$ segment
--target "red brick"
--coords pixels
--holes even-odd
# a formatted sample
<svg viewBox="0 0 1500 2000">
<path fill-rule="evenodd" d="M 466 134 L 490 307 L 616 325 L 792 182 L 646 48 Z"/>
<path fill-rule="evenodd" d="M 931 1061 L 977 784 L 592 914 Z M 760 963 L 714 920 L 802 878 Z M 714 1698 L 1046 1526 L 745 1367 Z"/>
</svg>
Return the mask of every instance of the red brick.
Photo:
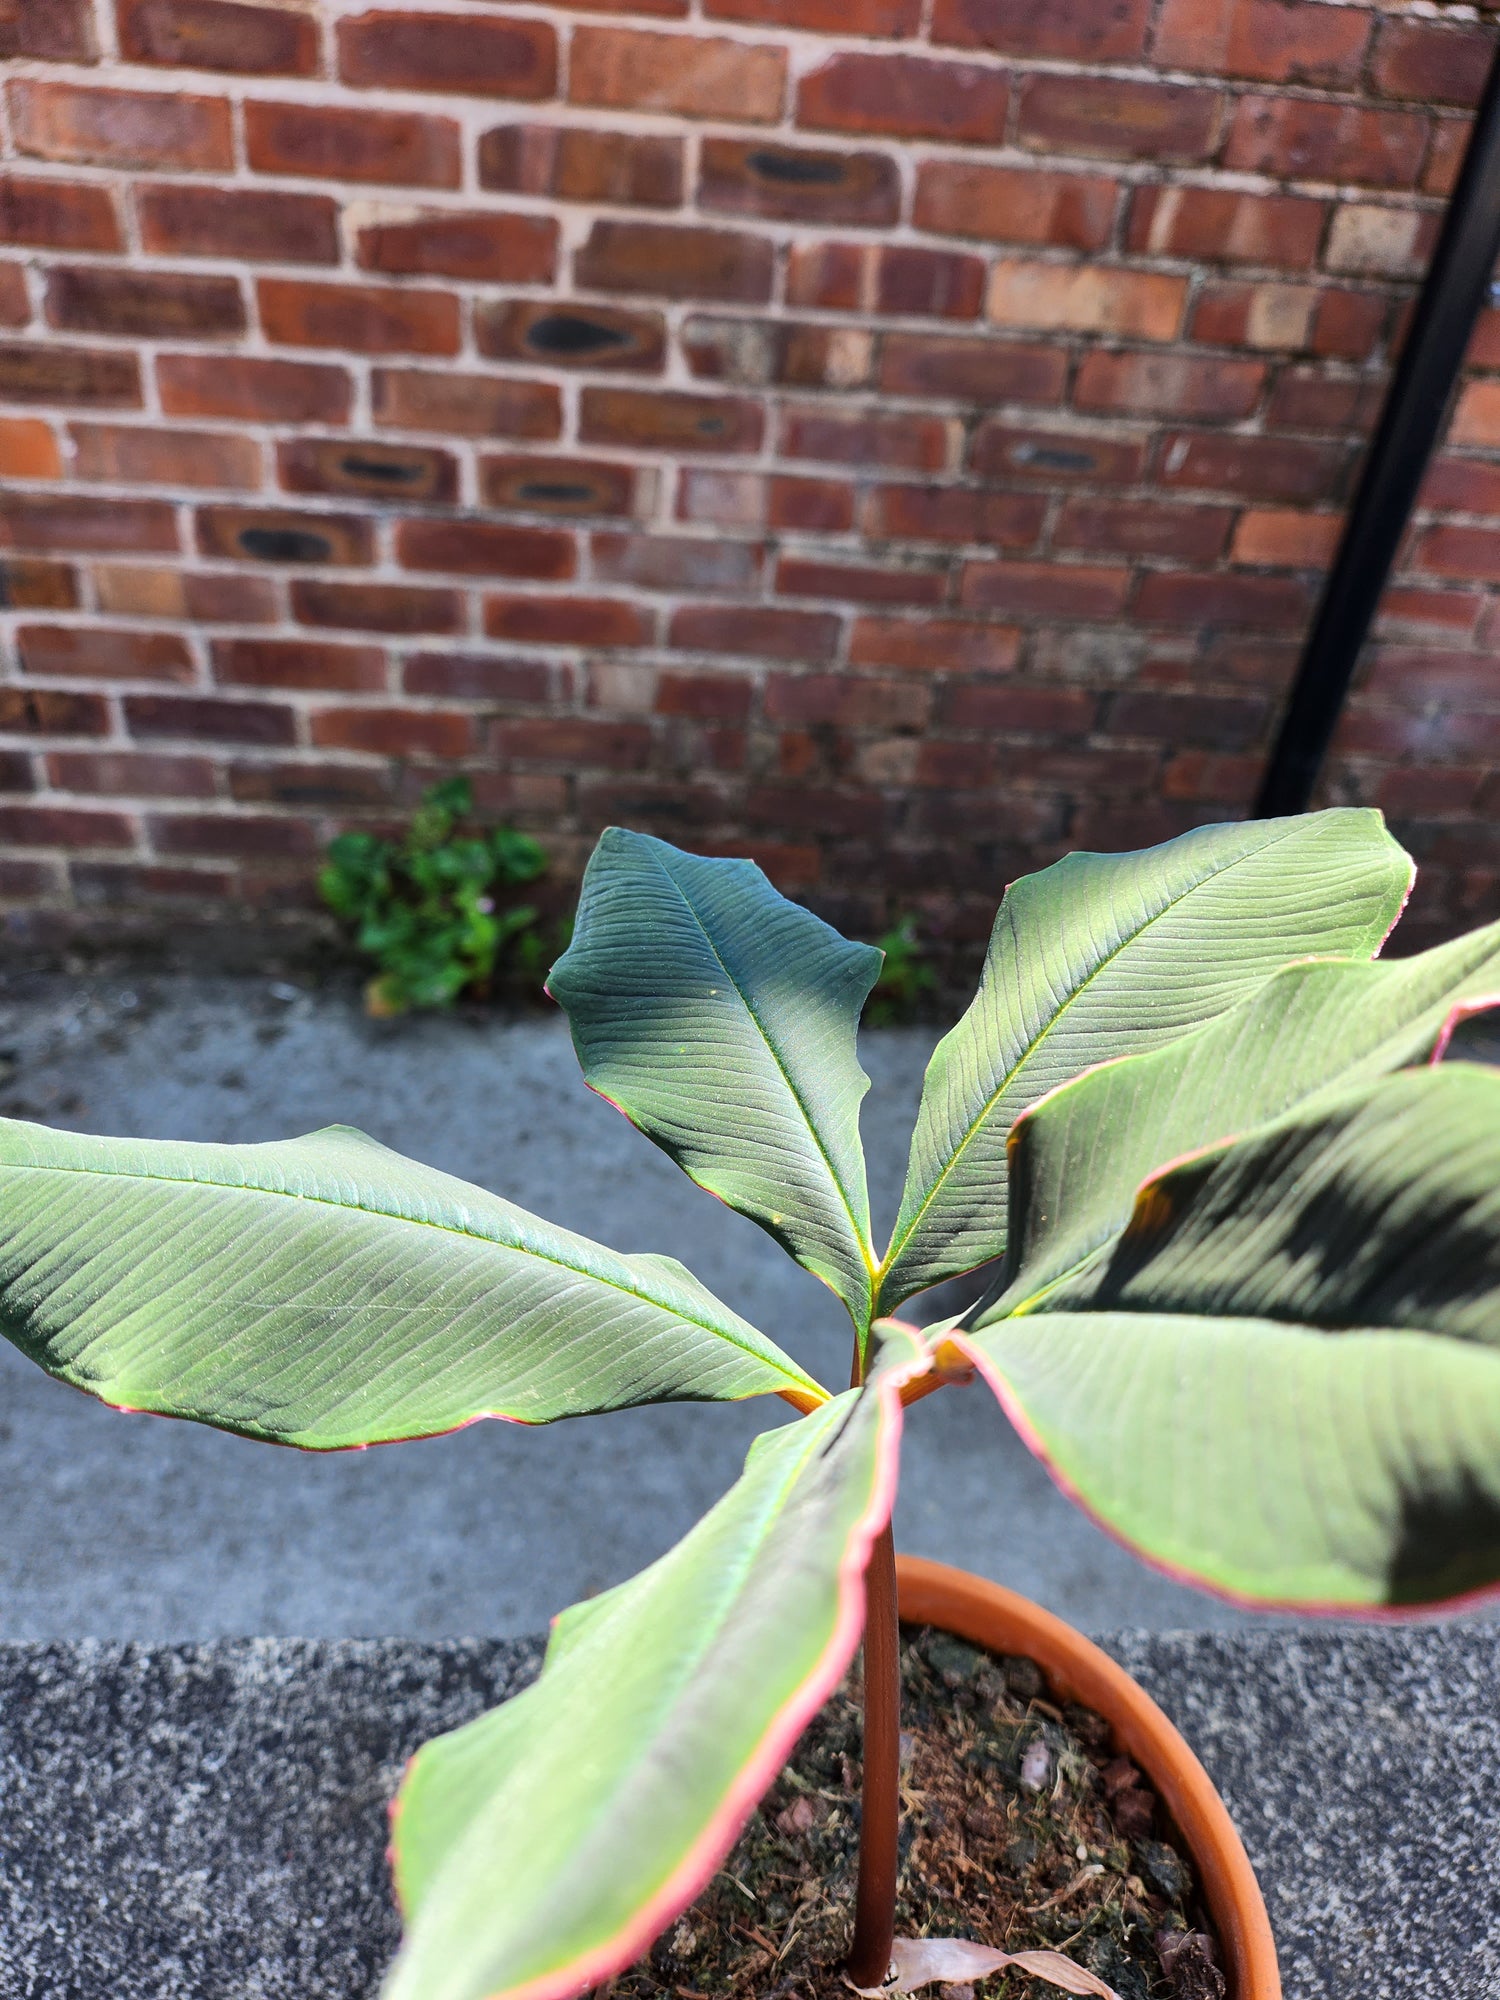
<svg viewBox="0 0 1500 2000">
<path fill-rule="evenodd" d="M 506 510 L 540 513 L 559 518 L 633 516 L 637 507 L 638 472 L 636 468 L 610 461 L 510 454 L 482 457 L 479 464 L 480 494 L 485 506 Z"/>
<path fill-rule="evenodd" d="M 1045 74 L 1027 78 L 1022 89 L 1019 116 L 1019 142 L 1032 148 L 1101 157 L 1189 163 L 1209 158 L 1217 132 L 1221 100 L 1217 92 L 1204 88 L 1100 77 Z"/>
<path fill-rule="evenodd" d="M 1069 737 L 1087 735 L 1094 726 L 1098 707 L 1098 696 L 1085 690 L 1038 686 L 1006 680 L 950 685 L 944 692 L 940 706 L 940 721 L 945 727 Z"/>
<path fill-rule="evenodd" d="M 119 251 L 124 247 L 110 193 L 104 187 L 48 179 L 0 175 L 0 241 L 34 247 L 89 251 Z"/>
<path fill-rule="evenodd" d="M 1420 183 L 1423 192 L 1445 195 L 1452 193 L 1466 151 L 1471 122 L 1465 117 L 1446 118 L 1440 116 L 1434 123 L 1431 142 Z"/>
<path fill-rule="evenodd" d="M 42 552 L 53 550 L 176 552 L 178 545 L 175 511 L 168 502 L 11 492 L 0 494 L 0 548 Z"/>
<path fill-rule="evenodd" d="M 396 538 L 397 559 L 405 568 L 445 573 L 522 578 L 537 581 L 564 581 L 574 574 L 576 558 L 573 536 L 560 531 L 471 520 L 412 520 L 399 523 Z"/>
<path fill-rule="evenodd" d="M 862 532 L 876 538 L 986 544 L 1002 548 L 1020 549 L 1033 546 L 1041 529 L 1046 504 L 1042 496 L 988 492 L 960 487 L 917 484 L 876 486 L 866 494 L 862 514 Z"/>
<path fill-rule="evenodd" d="M 429 274 L 517 283 L 549 283 L 554 276 L 558 226 L 552 218 L 532 215 L 437 210 L 389 221 L 377 221 L 358 230 L 355 261 L 365 269 L 398 275 Z"/>
<path fill-rule="evenodd" d="M 1256 195 L 1224 190 L 1186 187 L 1139 189 L 1132 202 L 1125 240 L 1130 251 L 1211 261 L 1245 262 L 1299 270 L 1309 268 L 1316 260 L 1328 204 L 1292 195 Z"/>
<path fill-rule="evenodd" d="M 127 696 L 122 703 L 129 736 L 141 741 L 184 739 L 274 747 L 292 745 L 296 736 L 294 710 L 281 704 L 190 696 Z"/>
<path fill-rule="evenodd" d="M 123 814 L 49 806 L 0 805 L 0 843 L 25 846 L 59 847 L 68 850 L 102 848 L 134 848 L 135 842 L 133 823 Z"/>
<path fill-rule="evenodd" d="M 1210 562 L 1224 550 L 1233 513 L 1229 507 L 1174 505 L 1127 500 L 1075 499 L 1067 500 L 1053 529 L 1053 546 L 1106 553 L 1167 556 L 1193 562 Z"/>
<path fill-rule="evenodd" d="M 672 616 L 668 641 L 676 650 L 785 661 L 827 662 L 834 659 L 841 625 L 837 615 L 763 606 L 683 605 Z"/>
<path fill-rule="evenodd" d="M 7 84 L 6 95 L 17 152 L 45 159 L 130 168 L 160 168 L 188 172 L 232 169 L 234 157 L 230 108 L 226 100 L 176 93 L 89 89 L 66 83 L 16 79 Z"/>
<path fill-rule="evenodd" d="M 1311 586 L 1305 579 L 1224 574 L 1208 575 L 1153 573 L 1143 578 L 1135 606 L 1135 616 L 1144 623 L 1195 625 L 1236 624 L 1261 630 L 1282 627 L 1300 629 L 1307 622 L 1313 603 Z"/>
<path fill-rule="evenodd" d="M 229 276 L 156 272 L 98 266 L 54 268 L 47 283 L 46 308 L 49 323 L 60 328 L 138 339 L 208 339 L 241 334 L 247 322 L 238 280 Z"/>
<path fill-rule="evenodd" d="M 1236 527 L 1231 554 L 1236 563 L 1297 568 L 1324 568 L 1331 560 L 1344 522 L 1341 515 L 1312 514 L 1302 509 L 1246 509 Z"/>
<path fill-rule="evenodd" d="M 821 325 L 813 322 L 733 319 L 694 315 L 683 324 L 681 347 L 694 376 L 757 385 L 773 382 L 800 387 L 854 388 L 867 384 L 871 378 L 875 341 L 872 333 L 863 329 Z"/>
<path fill-rule="evenodd" d="M 60 736 L 103 736 L 109 731 L 109 711 L 103 698 L 97 695 L 57 690 L 44 690 L 4 685 L 0 690 L 0 731 L 9 734 Z"/>
<path fill-rule="evenodd" d="M 749 681 L 737 675 L 667 672 L 658 677 L 654 703 L 655 711 L 660 714 L 726 722 L 742 722 L 748 718 L 753 691 Z"/>
<path fill-rule="evenodd" d="M 660 373 L 664 364 L 666 331 L 661 313 L 561 301 L 502 300 L 478 303 L 475 313 L 475 339 L 480 353 L 496 359 L 529 361 L 555 367 L 578 367 L 596 371 Z"/>
<path fill-rule="evenodd" d="M 31 610 L 36 609 L 56 610 L 77 608 L 79 597 L 77 578 L 72 567 L 64 563 L 39 559 L 11 558 L 0 562 L 0 604 L 9 609 Z"/>
<path fill-rule="evenodd" d="M 1090 251 L 1101 249 L 1109 241 L 1120 183 L 1101 175 L 1026 170 L 964 161 L 935 160 L 919 163 L 913 220 L 918 228 L 989 240 L 1055 246 Z"/>
<path fill-rule="evenodd" d="M 642 769 L 649 761 L 651 738 L 648 726 L 587 718 L 557 717 L 545 719 L 504 721 L 494 730 L 494 752 L 505 761 L 558 762 L 573 768 Z"/>
<path fill-rule="evenodd" d="M 985 267 L 981 258 L 909 245 L 887 245 L 880 249 L 876 293 L 876 310 L 906 316 L 931 316 L 970 319 L 978 316 L 983 296 Z"/>
<path fill-rule="evenodd" d="M 396 756 L 463 757 L 472 749 L 472 724 L 466 715 L 393 708 L 338 708 L 315 713 L 311 719 L 311 739 L 315 747 L 354 750 Z"/>
<path fill-rule="evenodd" d="M 595 533 L 590 542 L 593 577 L 604 582 L 663 591 L 744 590 L 757 580 L 762 559 L 758 544 L 719 536 L 696 538 L 641 534 Z"/>
<path fill-rule="evenodd" d="M 1010 672 L 1017 664 L 1020 656 L 1020 633 L 1014 628 L 996 624 L 946 619 L 862 616 L 854 620 L 849 647 L 849 664 L 913 670 L 991 674 Z"/>
<path fill-rule="evenodd" d="M 1004 140 L 1010 85 L 1004 72 L 975 65 L 931 60 L 909 55 L 848 52 L 835 55 L 802 79 L 797 92 L 797 123 L 805 128 L 886 133 L 903 137 L 998 143 Z"/>
<path fill-rule="evenodd" d="M 19 328 L 26 326 L 31 317 L 31 305 L 26 283 L 24 266 L 18 262 L 0 262 L 0 327 Z"/>
<path fill-rule="evenodd" d="M 766 524 L 774 529 L 806 532 L 839 533 L 847 531 L 853 524 L 854 488 L 851 481 L 801 478 L 779 475 L 767 482 Z"/>
<path fill-rule="evenodd" d="M 763 435 L 765 411 L 752 399 L 606 387 L 586 387 L 580 401 L 579 435 L 582 442 L 666 450 L 729 453 L 759 450 Z"/>
<path fill-rule="evenodd" d="M 156 853 L 172 856 L 202 856 L 252 860 L 283 858 L 309 860 L 318 851 L 314 829 L 303 822 L 274 817 L 245 814 L 153 816 L 149 823 L 152 843 Z"/>
<path fill-rule="evenodd" d="M 285 263 L 330 264 L 339 262 L 338 205 L 328 197 L 259 189 L 219 188 L 168 183 L 138 188 L 135 198 L 143 248 L 149 253 Z"/>
<path fill-rule="evenodd" d="M 189 681 L 193 678 L 193 662 L 185 640 L 174 633 L 100 627 L 22 626 L 15 635 L 23 673 L 42 676 Z"/>
<path fill-rule="evenodd" d="M 373 560 L 373 533 L 371 521 L 361 515 L 225 505 L 199 506 L 195 518 L 197 547 L 203 554 L 284 564 L 366 566 Z"/>
<path fill-rule="evenodd" d="M 1130 573 L 1124 567 L 1014 562 L 969 561 L 964 565 L 960 598 L 966 609 L 996 610 L 1013 615 L 1092 620 L 1115 617 L 1123 609 Z"/>
<path fill-rule="evenodd" d="M 719 300 L 763 302 L 770 298 L 773 270 L 773 249 L 768 239 L 731 231 L 647 222 L 600 220 L 593 224 L 588 240 L 574 256 L 576 281 L 589 288 Z"/>
<path fill-rule="evenodd" d="M 1371 204 L 1343 203 L 1335 209 L 1323 258 L 1326 269 L 1343 274 L 1416 278 L 1424 272 L 1436 239 L 1439 218 L 1435 213 Z"/>
<path fill-rule="evenodd" d="M 574 104 L 668 112 L 691 117 L 729 118 L 741 123 L 771 123 L 781 116 L 788 57 L 782 48 L 719 38 L 665 34 L 631 29 L 588 26 L 574 28 L 569 61 L 569 97 Z"/>
<path fill-rule="evenodd" d="M 1389 304 L 1384 294 L 1334 288 L 1321 293 L 1315 318 L 1312 344 L 1315 352 L 1321 355 L 1357 361 L 1370 359 L 1382 341 Z"/>
<path fill-rule="evenodd" d="M 1163 441 L 1159 479 L 1164 486 L 1223 492 L 1236 499 L 1305 502 L 1328 500 L 1341 494 L 1353 454 L 1347 442 L 1325 443 L 1256 435 L 1173 433 Z"/>
<path fill-rule="evenodd" d="M 1412 558 L 1412 567 L 1435 575 L 1486 582 L 1500 578 L 1500 530 L 1452 523 L 1441 523 L 1429 527 L 1420 534 Z"/>
<path fill-rule="evenodd" d="M 74 449 L 73 473 L 80 479 L 108 483 L 204 487 L 253 490 L 260 484 L 261 454 L 254 441 L 234 433 L 166 430 L 146 427 L 99 424 L 75 424 L 70 428 Z"/>
<path fill-rule="evenodd" d="M 510 593 L 485 597 L 484 628 L 489 637 L 529 644 L 598 647 L 636 647 L 651 643 L 654 622 L 636 605 L 620 599 L 561 596 L 533 596 Z"/>
<path fill-rule="evenodd" d="M 1419 114 L 1302 99 L 1249 96 L 1237 102 L 1223 163 L 1232 169 L 1271 174 L 1276 177 L 1396 187 L 1415 186 L 1427 147 L 1428 121 Z"/>
<path fill-rule="evenodd" d="M 1462 388 L 1452 419 L 1449 436 L 1449 442 L 1483 446 L 1500 446 L 1500 381 L 1471 380 Z"/>
<path fill-rule="evenodd" d="M 211 648 L 214 680 L 221 686 L 263 687 L 352 691 L 382 691 L 386 684 L 384 655 L 379 648 L 296 639 L 216 639 Z"/>
<path fill-rule="evenodd" d="M 234 417 L 248 422 L 337 423 L 347 422 L 350 406 L 350 380 L 342 367 L 219 354 L 197 355 L 172 354 L 158 357 L 157 377 L 163 410 L 174 416 Z"/>
<path fill-rule="evenodd" d="M 46 758 L 49 785 L 57 790 L 142 798 L 196 797 L 211 798 L 215 791 L 214 762 L 206 757 L 177 757 L 140 751 L 50 751 Z"/>
<path fill-rule="evenodd" d="M 1054 403 L 1062 399 L 1068 375 L 1065 350 L 984 339 L 955 339 L 890 332 L 883 341 L 880 386 L 888 394 L 935 397 L 967 403 L 1012 402 Z M 892 422 L 907 423 L 923 420 L 895 418 Z M 941 446 L 934 464 L 942 464 Z"/>
<path fill-rule="evenodd" d="M 0 58 L 28 57 L 65 62 L 92 63 L 99 55 L 93 34 L 93 10 L 90 0 L 4 0 L 0 7 Z"/>
<path fill-rule="evenodd" d="M 1384 394 L 1384 382 L 1367 376 L 1353 378 L 1333 376 L 1327 370 L 1308 366 L 1283 368 L 1267 407 L 1267 419 L 1273 426 L 1324 431 L 1367 431 L 1372 427 Z"/>
<path fill-rule="evenodd" d="M 485 437 L 504 437 L 537 440 L 556 438 L 561 428 L 560 394 L 553 385 L 501 377 L 428 370 L 377 368 L 372 376 L 372 405 L 376 423 L 397 428 Z"/>
<path fill-rule="evenodd" d="M 546 663 L 474 654 L 423 653 L 409 657 L 403 671 L 402 689 L 409 694 L 447 697 L 466 700 L 485 700 L 541 704 L 553 696 L 553 671 Z"/>
<path fill-rule="evenodd" d="M 947 572 L 912 569 L 891 569 L 783 555 L 777 566 L 775 586 L 778 595 L 818 597 L 853 603 L 936 604 L 943 601 L 947 593 Z"/>
<path fill-rule="evenodd" d="M 136 407 L 142 402 L 136 356 L 116 350 L 0 343 L 0 399 L 15 403 Z"/>
<path fill-rule="evenodd" d="M 1387 634 L 1396 628 L 1427 628 L 1448 635 L 1472 635 L 1477 617 L 1487 600 L 1478 594 L 1452 590 L 1395 585 L 1388 587 L 1382 600 L 1377 625 L 1377 633 Z"/>
<path fill-rule="evenodd" d="M 1190 750 L 1172 756 L 1161 775 L 1162 797 L 1169 799 L 1205 799 L 1230 801 L 1237 810 L 1247 808 L 1253 796 L 1262 767 L 1260 759 L 1244 756 L 1222 756 L 1199 750 Z"/>
<path fill-rule="evenodd" d="M 303 578 L 293 581 L 290 592 L 292 616 L 300 623 L 314 627 L 402 634 L 457 633 L 465 628 L 465 605 L 460 592 L 403 585 L 337 582 L 326 579 Z M 386 685 L 382 665 L 371 666 L 368 678 L 279 684 L 382 688 Z"/>
<path fill-rule="evenodd" d="M 847 414 L 792 407 L 782 411 L 779 451 L 785 456 L 914 471 L 939 471 L 946 465 L 957 427 L 942 419 L 875 411 Z"/>
<path fill-rule="evenodd" d="M 259 313 L 268 340 L 289 345 L 351 349 L 371 353 L 457 354 L 460 344 L 459 304 L 455 295 L 437 290 L 336 284 L 304 280 L 264 278 L 257 280 Z"/>
<path fill-rule="evenodd" d="M 888 154 L 792 148 L 753 141 L 706 138 L 701 147 L 698 204 L 704 210 L 831 224 L 858 224 L 877 228 L 895 223 L 900 213 L 900 182 L 896 161 Z"/>
<path fill-rule="evenodd" d="M 62 475 L 62 463 L 56 435 L 48 424 L 40 419 L 22 418 L 0 419 L 0 477 L 24 479 L 59 479 Z"/>
<path fill-rule="evenodd" d="M 1180 694 L 1149 690 L 1127 690 L 1114 697 L 1108 724 L 1111 735 L 1154 738 L 1174 744 L 1196 738 L 1218 750 L 1244 747 L 1257 740 L 1266 718 L 1267 704 L 1262 697 L 1192 693 Z M 1246 579 L 1181 579 L 1151 578 L 1155 583 L 1232 584 L 1273 581 Z"/>
<path fill-rule="evenodd" d="M 1237 360 L 1211 360 L 1172 354 L 1093 353 L 1084 357 L 1075 382 L 1074 401 L 1079 409 L 1229 419 L 1244 418 L 1254 409 L 1264 384 L 1266 371 L 1263 363 Z"/>
<path fill-rule="evenodd" d="M 842 0 L 705 0 L 704 12 L 711 18 L 842 35 L 849 33 L 850 15 Z M 920 0 L 861 0 L 857 31 L 861 37 L 873 39 L 901 38 L 917 33 L 921 17 Z"/>
<path fill-rule="evenodd" d="M 450 118 L 390 110 L 351 109 L 303 104 L 251 101 L 244 108 L 247 157 L 251 168 L 268 173 L 414 187 L 458 187 L 461 173 L 459 127 Z"/>
<path fill-rule="evenodd" d="M 1490 27 L 1430 20 L 1386 18 L 1378 27 L 1371 73 L 1376 91 L 1385 96 L 1412 100 L 1423 104 L 1444 103 L 1468 108 L 1477 105 L 1494 51 L 1495 34 Z"/>
<path fill-rule="evenodd" d="M 393 445 L 381 440 L 299 438 L 281 442 L 276 449 L 280 483 L 287 492 L 343 495 L 354 494 L 379 500 L 450 502 L 457 496 L 457 462 L 451 453 L 430 448 Z"/>
<path fill-rule="evenodd" d="M 446 15 L 423 11 L 378 11 L 341 19 L 337 26 L 338 69 L 341 80 L 356 87 L 436 92 L 536 100 L 553 96 L 557 80 L 556 32 L 548 23 L 524 19 L 492 19 L 479 15 Z"/>
<path fill-rule="evenodd" d="M 1016 259 L 1000 259 L 991 274 L 987 306 L 988 316 L 999 324 L 1057 331 L 1100 333 L 1163 341 L 1172 339 L 1180 327 L 1189 281 L 1176 275 L 1116 268 L 1094 263 L 1076 265 Z"/>
<path fill-rule="evenodd" d="M 116 0 L 121 52 L 127 61 L 256 75 L 315 75 L 318 67 L 317 26 L 310 15 L 276 7 L 242 4 L 240 0 Z"/>
<path fill-rule="evenodd" d="M 1037 7 L 1032 0 L 936 0 L 931 33 L 934 43 L 989 48 L 1004 54 L 1091 64 L 1139 59 L 1144 53 L 1148 8 L 1145 0 L 1058 0 L 1049 7 Z"/>
<path fill-rule="evenodd" d="M 1339 6 L 1305 4 L 1305 0 L 1167 0 L 1157 25 L 1153 54 L 1160 65 L 1268 81 L 1333 86 L 1356 84 L 1370 29 L 1370 16 L 1362 10 Z"/>
<path fill-rule="evenodd" d="M 1309 346 L 1320 296 L 1313 286 L 1296 284 L 1211 281 L 1200 286 L 1190 324 L 1190 337 L 1195 341 L 1233 347 L 1250 347 L 1263 350 L 1297 350 Z"/>
<path fill-rule="evenodd" d="M 1469 514 L 1500 515 L 1500 464 L 1452 456 L 1437 458 L 1430 466 L 1422 486 L 1417 504 L 1420 509 L 1447 510 Z"/>
<path fill-rule="evenodd" d="M 481 135 L 478 150 L 479 183 L 484 188 L 593 203 L 676 207 L 683 198 L 683 141 L 666 135 L 599 132 L 581 128 L 512 123 Z"/>
<path fill-rule="evenodd" d="M 114 564 L 94 567 L 93 574 L 99 609 L 118 615 L 182 619 L 198 623 L 266 624 L 276 622 L 282 614 L 271 578 L 232 572 L 189 571 L 177 568 Z"/>
</svg>

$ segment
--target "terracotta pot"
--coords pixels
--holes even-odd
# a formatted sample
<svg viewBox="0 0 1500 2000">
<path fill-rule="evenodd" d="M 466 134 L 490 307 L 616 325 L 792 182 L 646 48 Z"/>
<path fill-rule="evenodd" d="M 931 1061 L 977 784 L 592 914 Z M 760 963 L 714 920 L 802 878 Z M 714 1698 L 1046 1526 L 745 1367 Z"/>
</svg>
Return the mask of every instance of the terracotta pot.
<svg viewBox="0 0 1500 2000">
<path fill-rule="evenodd" d="M 1203 1766 L 1163 1712 L 1128 1674 L 1101 1650 L 1057 1617 L 1002 1587 L 958 1569 L 922 1559 L 897 1556 L 899 1607 L 903 1620 L 933 1625 L 987 1649 L 1029 1657 L 1040 1667 L 1056 1695 L 1096 1710 L 1111 1723 L 1119 1746 L 1146 1774 L 1193 1860 L 1203 1898 L 1214 1921 L 1225 1962 L 1230 2000 L 1281 2000 L 1281 1986 L 1273 1939 L 1262 1896 L 1241 1840 Z"/>
</svg>

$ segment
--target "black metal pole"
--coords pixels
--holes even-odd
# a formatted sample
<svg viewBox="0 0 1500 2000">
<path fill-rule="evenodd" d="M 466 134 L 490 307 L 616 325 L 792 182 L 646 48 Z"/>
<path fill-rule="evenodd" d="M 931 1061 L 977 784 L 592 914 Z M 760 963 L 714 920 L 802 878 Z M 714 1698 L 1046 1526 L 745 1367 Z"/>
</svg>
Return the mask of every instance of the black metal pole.
<svg viewBox="0 0 1500 2000">
<path fill-rule="evenodd" d="M 1402 354 L 1396 367 L 1344 531 L 1305 645 L 1252 815 L 1261 818 L 1306 810 L 1333 735 L 1347 690 L 1409 518 L 1478 314 L 1487 298 L 1500 242 L 1500 50 L 1497 46 L 1459 175 Z"/>
</svg>

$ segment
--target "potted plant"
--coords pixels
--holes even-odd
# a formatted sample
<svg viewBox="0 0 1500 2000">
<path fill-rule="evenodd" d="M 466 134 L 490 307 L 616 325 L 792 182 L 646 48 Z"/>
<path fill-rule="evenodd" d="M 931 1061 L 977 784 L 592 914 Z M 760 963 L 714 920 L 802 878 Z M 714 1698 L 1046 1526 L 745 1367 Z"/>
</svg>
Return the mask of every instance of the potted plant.
<svg viewBox="0 0 1500 2000">
<path fill-rule="evenodd" d="M 561 1615 L 536 1685 L 415 1757 L 393 1808 L 393 1863 L 408 1926 L 388 2000 L 560 1999 L 618 1974 L 694 1900 L 865 1637 L 863 1790 L 849 1983 L 894 1992 L 976 1962 L 893 1943 L 898 1786 L 897 1587 L 889 1524 L 904 1408 L 945 1384 L 983 1380 L 1065 1489 L 1152 1561 L 1249 1602 L 1367 1613 L 1455 1597 L 1500 1582 L 1500 1370 L 1492 1312 L 1500 1266 L 1500 1075 L 1440 1059 L 1456 1022 L 1500 993 L 1500 925 L 1399 963 L 1374 958 L 1410 890 L 1411 865 L 1370 812 L 1201 829 L 1143 854 L 1074 855 L 1007 890 L 976 1000 L 931 1060 L 891 1245 L 874 1249 L 860 1145 L 856 1025 L 881 961 L 778 894 L 749 862 L 700 859 L 631 832 L 606 832 L 587 870 L 573 943 L 551 974 L 588 1080 L 709 1191 L 759 1223 L 845 1303 L 852 1327 L 852 1387 L 835 1394 L 665 1256 L 622 1256 L 342 1128 L 265 1146 L 101 1139 L 0 1120 L 0 1326 L 45 1369 L 119 1407 L 180 1415 L 257 1438 L 324 1451 L 436 1434 L 487 1416 L 530 1424 L 660 1400 L 780 1396 L 799 1414 L 755 1442 L 740 1481 L 678 1546 L 635 1579 Z M 1032 1653 L 1064 1697 L 1107 1708 L 1120 1746 L 1147 1767 L 1215 1902 L 1238 2000 L 1272 2000 L 1277 1976 L 1253 1882 L 1223 1811 L 1146 1697 L 1054 1621 L 921 1565 L 906 1568 L 907 1610 L 978 1640 Z M 971 1309 L 921 1331 L 895 1314 L 925 1289 L 984 1266 L 994 1279 Z M 1078 1993 L 1111 1989 L 1063 1960 L 1021 1964 Z"/>
</svg>

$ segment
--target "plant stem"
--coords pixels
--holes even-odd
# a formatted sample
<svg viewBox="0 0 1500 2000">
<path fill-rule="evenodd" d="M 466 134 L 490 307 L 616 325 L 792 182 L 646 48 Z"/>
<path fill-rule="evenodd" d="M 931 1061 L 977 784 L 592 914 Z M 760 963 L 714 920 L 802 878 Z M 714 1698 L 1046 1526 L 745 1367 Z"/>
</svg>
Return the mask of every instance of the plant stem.
<svg viewBox="0 0 1500 2000">
<path fill-rule="evenodd" d="M 853 1941 L 846 1969 L 850 1982 L 864 1989 L 884 1985 L 889 1973 L 893 1941 L 898 1861 L 900 1687 L 899 1636 L 893 1532 L 889 1524 L 873 1545 L 866 1573 L 867 1602 L 864 1641 L 863 1771 L 858 1879 Z"/>
</svg>

